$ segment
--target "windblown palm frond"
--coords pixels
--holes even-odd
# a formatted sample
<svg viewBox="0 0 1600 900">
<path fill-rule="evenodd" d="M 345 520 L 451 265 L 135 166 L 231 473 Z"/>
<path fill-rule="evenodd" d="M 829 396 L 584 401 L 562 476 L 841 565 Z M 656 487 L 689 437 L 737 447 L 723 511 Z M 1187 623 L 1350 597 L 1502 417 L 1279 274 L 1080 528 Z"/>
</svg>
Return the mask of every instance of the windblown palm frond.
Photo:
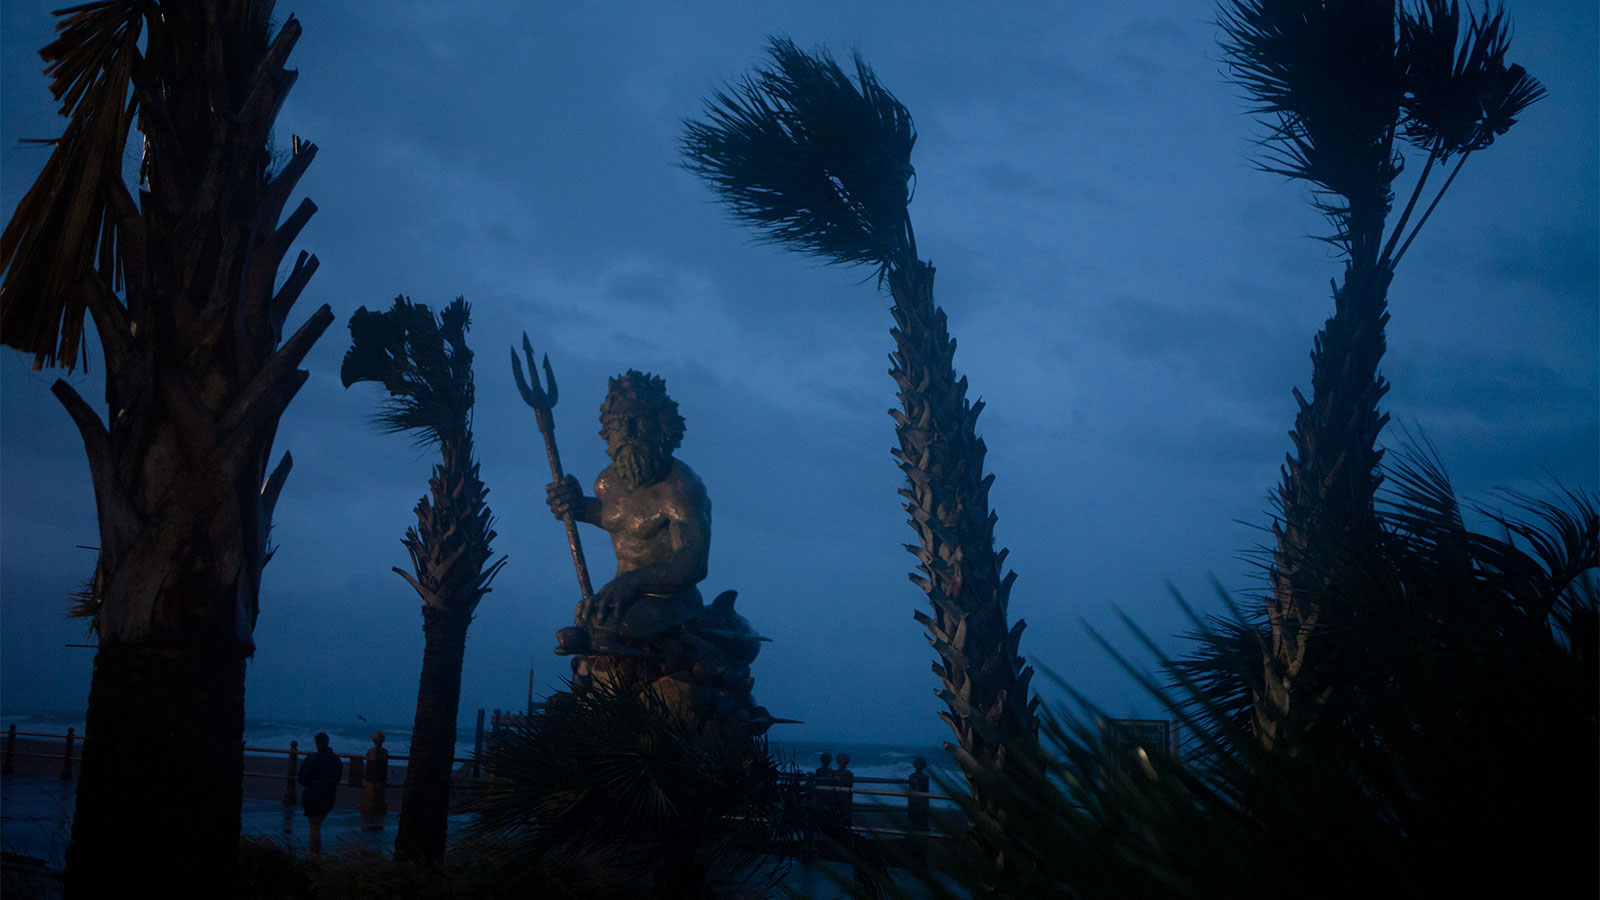
<svg viewBox="0 0 1600 900">
<path fill-rule="evenodd" d="M 1226 614 L 1211 614 L 1203 616 L 1174 591 L 1174 598 L 1189 617 L 1194 627 L 1182 635 L 1191 648 L 1189 652 L 1173 658 L 1165 665 L 1166 673 L 1173 684 L 1184 686 L 1181 706 L 1192 715 L 1225 719 L 1247 734 L 1253 727 L 1256 700 L 1263 692 L 1261 660 L 1267 655 L 1270 635 L 1260 615 L 1247 615 L 1219 585 L 1218 594 L 1225 606 Z"/>
<path fill-rule="evenodd" d="M 341 378 L 345 388 L 361 381 L 379 382 L 390 394 L 374 421 L 387 433 L 414 431 L 422 445 L 438 444 L 445 436 L 464 432 L 469 427 L 475 392 L 471 366 L 473 355 L 465 341 L 471 307 L 461 297 L 446 306 L 437 318 L 426 304 L 413 304 L 407 297 L 399 296 L 388 312 L 372 312 L 361 306 L 348 322 L 353 341 L 341 365 Z"/>
<path fill-rule="evenodd" d="M 1395 56 L 1394 6 L 1392 0 L 1235 0 L 1222 7 L 1223 48 L 1231 78 L 1256 102 L 1254 111 L 1272 116 L 1263 170 L 1311 182 L 1321 189 L 1356 202 L 1375 195 L 1387 197 L 1389 184 L 1399 173 L 1403 161 L 1393 152 L 1392 139 L 1402 97 L 1402 70 Z M 1347 206 L 1329 197 L 1323 210 L 1336 220 Z"/>
<path fill-rule="evenodd" d="M 1486 148 L 1515 123 L 1517 114 L 1544 95 L 1545 89 L 1520 66 L 1504 64 L 1509 47 L 1509 29 L 1503 9 L 1485 9 L 1482 18 L 1469 10 L 1464 22 L 1458 0 L 1420 0 L 1415 9 L 1401 10 L 1398 53 L 1405 64 L 1404 132 L 1408 141 L 1442 159 Z"/>
<path fill-rule="evenodd" d="M 907 211 L 914 172 L 909 159 L 917 134 L 908 110 L 880 84 L 870 67 L 856 55 L 854 82 L 824 49 L 815 55 L 802 52 L 789 39 L 775 38 L 769 44 L 770 65 L 758 68 L 735 87 L 715 93 L 705 106 L 705 121 L 687 121 L 681 145 L 688 169 L 710 181 L 738 217 L 756 227 L 760 236 L 845 265 L 872 264 L 884 272 L 917 259 Z"/>
</svg>

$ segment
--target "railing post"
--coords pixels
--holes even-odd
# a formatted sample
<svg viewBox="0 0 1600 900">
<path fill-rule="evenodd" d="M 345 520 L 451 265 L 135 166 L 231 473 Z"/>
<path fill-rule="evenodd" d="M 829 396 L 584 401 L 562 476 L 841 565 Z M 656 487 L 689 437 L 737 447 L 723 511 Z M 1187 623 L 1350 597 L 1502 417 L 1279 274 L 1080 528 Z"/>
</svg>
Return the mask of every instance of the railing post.
<svg viewBox="0 0 1600 900">
<path fill-rule="evenodd" d="M 298 744 L 296 740 L 291 740 L 288 761 L 288 766 L 286 784 L 282 801 L 285 806 L 294 806 L 296 802 L 296 790 L 298 770 Z"/>
<path fill-rule="evenodd" d="M 13 770 L 13 761 L 16 737 L 16 727 L 13 722 L 8 728 L 4 752 L 3 765 L 0 770 L 4 774 L 12 774 Z"/>
<path fill-rule="evenodd" d="M 69 726 L 65 741 L 65 749 L 60 777 L 61 780 L 69 780 L 73 779 L 72 758 L 75 741 L 75 729 Z"/>
<path fill-rule="evenodd" d="M 364 774 L 365 760 L 364 756 L 351 754 L 347 757 L 349 762 L 348 771 L 348 785 L 353 788 L 361 788 L 364 781 Z"/>
<path fill-rule="evenodd" d="M 478 777 L 480 773 L 480 758 L 482 753 L 484 737 L 484 726 L 485 710 L 481 707 L 477 713 L 472 770 L 473 777 Z M 498 718 L 498 709 L 495 716 Z"/>
<path fill-rule="evenodd" d="M 847 826 L 853 824 L 853 793 L 854 773 L 849 767 L 850 757 L 849 753 L 840 753 L 837 758 L 838 765 L 835 774 L 836 783 L 844 791 L 837 795 L 840 821 Z"/>
</svg>

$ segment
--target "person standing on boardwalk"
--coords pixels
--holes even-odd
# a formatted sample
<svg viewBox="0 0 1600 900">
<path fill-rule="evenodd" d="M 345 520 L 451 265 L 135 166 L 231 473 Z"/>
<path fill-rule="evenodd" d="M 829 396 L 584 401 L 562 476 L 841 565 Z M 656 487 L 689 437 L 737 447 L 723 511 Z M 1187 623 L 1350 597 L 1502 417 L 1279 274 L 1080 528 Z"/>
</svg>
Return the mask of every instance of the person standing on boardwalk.
<svg viewBox="0 0 1600 900">
<path fill-rule="evenodd" d="M 381 830 L 381 818 L 387 814 L 386 792 L 387 788 L 388 752 L 383 746 L 386 737 L 382 731 L 373 732 L 371 739 L 374 746 L 367 750 L 365 757 L 364 793 L 360 809 L 362 816 L 378 819 L 375 830 Z M 367 831 L 367 826 L 375 823 L 364 823 L 363 829 Z"/>
<path fill-rule="evenodd" d="M 908 778 L 909 793 L 908 800 L 908 823 L 912 829 L 921 830 L 927 828 L 929 821 L 929 799 L 925 796 L 930 790 L 930 777 L 924 770 L 927 764 L 925 757 L 919 756 L 913 759 L 914 772 Z"/>
<path fill-rule="evenodd" d="M 834 771 L 832 767 L 833 755 L 827 751 L 820 755 L 819 760 L 821 764 L 812 775 L 813 783 L 830 785 L 834 784 Z"/>
<path fill-rule="evenodd" d="M 838 821 L 849 827 L 853 821 L 852 817 L 854 774 L 849 765 L 851 758 L 848 753 L 840 753 L 837 758 L 837 766 L 834 772 L 834 782 L 841 790 L 834 795 L 835 814 Z"/>
<path fill-rule="evenodd" d="M 316 752 L 303 760 L 298 773 L 298 780 L 303 789 L 302 796 L 302 805 L 309 824 L 309 852 L 313 855 L 321 855 L 321 827 L 323 820 L 333 807 L 338 784 L 343 774 L 343 762 L 331 751 L 328 734 L 319 731 L 314 737 Z"/>
</svg>

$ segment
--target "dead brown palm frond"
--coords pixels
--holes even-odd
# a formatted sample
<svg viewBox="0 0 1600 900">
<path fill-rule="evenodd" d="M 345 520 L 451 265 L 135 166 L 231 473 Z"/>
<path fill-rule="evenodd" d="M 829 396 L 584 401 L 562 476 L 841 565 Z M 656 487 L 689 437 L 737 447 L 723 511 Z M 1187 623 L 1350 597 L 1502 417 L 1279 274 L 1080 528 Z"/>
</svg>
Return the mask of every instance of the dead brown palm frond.
<svg viewBox="0 0 1600 900">
<path fill-rule="evenodd" d="M 687 168 L 710 182 L 737 216 L 755 227 L 763 239 L 788 245 L 843 265 L 876 265 L 882 273 L 916 259 L 916 248 L 907 213 L 914 173 L 909 158 L 917 135 L 909 111 L 880 84 L 871 67 L 856 55 L 853 81 L 825 49 L 808 55 L 784 37 L 769 41 L 770 64 L 758 67 L 738 85 L 716 93 L 706 102 L 704 121 L 686 121 L 681 147 Z"/>
<path fill-rule="evenodd" d="M 142 95 L 133 89 L 136 71 L 142 64 L 140 46 L 147 20 L 158 6 L 150 0 L 107 0 L 63 10 L 57 39 L 41 50 L 53 94 L 68 121 L 38 179 L 20 201 L 0 239 L 0 270 L 6 277 L 0 288 L 0 342 L 34 355 L 36 367 L 60 364 L 70 369 L 76 367 L 90 295 L 80 282 L 84 273 L 95 272 L 108 284 L 120 283 L 119 229 L 128 226 L 107 185 L 121 186 L 122 159 L 132 125 L 144 105 Z"/>
</svg>

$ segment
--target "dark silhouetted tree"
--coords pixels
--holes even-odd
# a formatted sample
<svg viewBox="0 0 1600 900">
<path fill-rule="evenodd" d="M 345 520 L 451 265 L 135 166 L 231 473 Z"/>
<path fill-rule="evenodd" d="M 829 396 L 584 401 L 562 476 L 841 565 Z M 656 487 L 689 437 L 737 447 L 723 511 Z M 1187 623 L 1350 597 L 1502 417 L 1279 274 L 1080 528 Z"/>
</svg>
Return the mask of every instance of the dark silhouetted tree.
<svg viewBox="0 0 1600 900">
<path fill-rule="evenodd" d="M 436 317 L 428 306 L 399 297 L 387 313 L 358 309 L 348 323 L 353 340 L 340 371 L 345 387 L 366 380 L 382 384 L 390 395 L 374 422 L 387 432 L 412 432 L 421 444 L 439 446 L 442 458 L 429 478 L 430 493 L 416 505 L 417 525 L 407 530 L 403 543 L 411 557 L 414 574 L 395 568 L 423 600 L 425 648 L 395 850 L 401 855 L 438 860 L 445 850 L 461 678 L 467 631 L 475 610 L 506 558 L 490 564 L 493 521 L 473 454 L 472 417 L 475 389 L 471 366 L 473 355 L 465 341 L 471 307 L 459 297 Z"/>
<path fill-rule="evenodd" d="M 1441 466 L 1431 452 L 1412 449 L 1390 454 L 1376 507 L 1379 539 L 1360 553 L 1336 554 L 1325 592 L 1354 600 L 1342 620 L 1348 656 L 1338 670 L 1349 735 L 1339 742 L 1286 729 L 1270 747 L 1262 743 L 1231 701 L 1140 632 L 1141 643 L 1168 669 L 1166 679 L 1128 667 L 1190 735 L 1186 756 L 1150 753 L 1146 764 L 1128 767 L 1101 727 L 1104 715 L 1091 707 L 1048 711 L 1042 718 L 1051 776 L 1065 791 L 1056 794 L 1005 781 L 988 787 L 1008 809 L 1003 827 L 977 816 L 977 833 L 1006 857 L 1034 864 L 1002 868 L 961 840 L 938 845 L 939 865 L 917 896 L 1041 898 L 1268 898 L 1592 896 L 1600 889 L 1592 853 L 1600 835 L 1595 799 L 1600 795 L 1600 620 L 1595 583 L 1600 570 L 1600 519 L 1593 494 L 1565 491 L 1548 500 L 1512 494 L 1510 511 L 1478 507 L 1492 534 L 1470 529 Z M 1235 684 L 1259 675 L 1260 651 L 1215 652 L 1207 676 L 1229 667 Z M 1220 628 L 1196 619 L 1199 637 L 1227 648 L 1254 626 L 1236 608 Z"/>
<path fill-rule="evenodd" d="M 1378 435 L 1388 420 L 1379 405 L 1389 386 L 1378 370 L 1386 347 L 1387 293 L 1396 266 L 1470 155 L 1491 145 L 1544 90 L 1518 65 L 1505 65 L 1509 29 L 1502 11 L 1463 16 L 1455 0 L 1425 0 L 1404 8 L 1391 0 L 1228 0 L 1220 11 L 1229 76 L 1247 92 L 1269 124 L 1261 169 L 1312 184 L 1316 204 L 1335 229 L 1327 239 L 1344 257 L 1343 281 L 1334 284 L 1334 312 L 1313 342 L 1311 400 L 1294 391 L 1299 409 L 1277 499 L 1283 519 L 1276 524 L 1267 608 L 1268 646 L 1255 717 L 1261 739 L 1271 742 L 1283 727 L 1310 728 L 1333 702 L 1342 643 L 1328 638 L 1341 632 L 1343 611 L 1324 592 L 1332 552 L 1362 554 L 1378 540 L 1372 500 L 1380 483 Z M 1426 155 L 1423 168 L 1392 230 L 1387 224 L 1407 144 Z M 1429 177 L 1454 160 L 1438 189 Z M 1432 191 L 1432 198 L 1413 222 L 1419 203 Z"/>
<path fill-rule="evenodd" d="M 276 116 L 297 75 L 283 66 L 302 31 L 294 17 L 275 27 L 271 0 L 172 3 L 155 0 L 105 0 L 60 11 L 59 37 L 40 52 L 67 123 L 35 184 L 22 198 L 0 240 L 0 341 L 35 356 L 36 366 L 78 364 L 85 317 L 92 318 L 105 359 L 107 415 L 104 419 L 64 380 L 51 387 L 82 434 L 94 489 L 100 540 L 95 576 L 84 600 L 99 638 L 87 711 L 83 766 L 65 871 L 68 897 L 206 895 L 234 881 L 240 830 L 245 664 L 250 654 L 273 509 L 291 465 L 287 452 L 275 468 L 268 463 L 280 416 L 308 376 L 297 367 L 333 317 L 324 305 L 285 341 L 284 324 L 318 262 L 303 251 L 279 286 L 279 265 L 316 207 L 306 199 L 281 223 L 282 211 L 316 148 L 295 138 L 290 156 L 275 170 L 269 140 Z M 134 126 L 143 133 L 144 151 L 137 197 L 123 179 L 125 153 Z"/>
</svg>

